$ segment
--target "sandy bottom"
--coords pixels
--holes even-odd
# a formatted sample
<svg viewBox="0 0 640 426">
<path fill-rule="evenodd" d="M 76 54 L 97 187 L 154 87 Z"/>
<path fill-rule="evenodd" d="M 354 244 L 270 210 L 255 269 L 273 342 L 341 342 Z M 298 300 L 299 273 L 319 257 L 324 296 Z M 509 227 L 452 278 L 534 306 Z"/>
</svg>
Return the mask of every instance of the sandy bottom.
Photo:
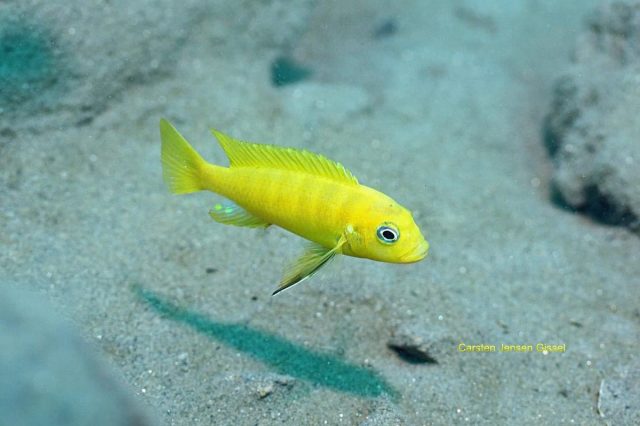
<svg viewBox="0 0 640 426">
<path fill-rule="evenodd" d="M 640 335 L 640 239 L 626 230 L 603 226 L 549 202 L 549 163 L 541 140 L 542 120 L 549 103 L 551 84 L 568 63 L 571 47 L 593 2 L 507 2 L 485 3 L 438 1 L 425 8 L 408 2 L 362 14 L 360 2 L 351 2 L 338 13 L 320 5 L 309 31 L 291 54 L 315 72 L 309 80 L 279 88 L 272 87 L 268 66 L 278 52 L 218 51 L 205 32 L 198 32 L 183 49 L 174 75 L 155 84 L 136 86 L 87 126 L 18 134 L 15 140 L 1 146 L 0 269 L 12 281 L 45 294 L 93 342 L 136 393 L 166 424 L 386 424 L 501 423 L 513 418 L 525 423 L 600 424 L 601 383 L 619 383 L 636 362 Z M 206 212 L 219 198 L 210 193 L 170 196 L 161 180 L 158 122 L 161 116 L 169 118 L 209 161 L 225 164 L 226 159 L 207 129 L 213 126 L 241 139 L 312 149 L 342 163 L 363 183 L 383 191 L 414 211 L 432 246 L 428 259 L 413 265 L 393 265 L 345 257 L 302 284 L 271 298 L 284 265 L 302 249 L 302 239 L 275 228 L 262 232 L 213 223 Z M 432 362 L 409 362 L 386 345 L 394 335 L 406 330 L 428 345 Z M 560 345 L 562 352 L 538 351 L 537 344 Z M 523 345 L 506 353 L 502 345 Z"/>
</svg>

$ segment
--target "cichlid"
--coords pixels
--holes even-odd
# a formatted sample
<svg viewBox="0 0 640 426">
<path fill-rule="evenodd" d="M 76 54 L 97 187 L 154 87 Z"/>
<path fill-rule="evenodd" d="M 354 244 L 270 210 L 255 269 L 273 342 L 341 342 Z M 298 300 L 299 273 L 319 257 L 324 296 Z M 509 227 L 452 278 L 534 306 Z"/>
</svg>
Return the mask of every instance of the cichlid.
<svg viewBox="0 0 640 426">
<path fill-rule="evenodd" d="M 224 196 L 228 201 L 215 205 L 209 213 L 215 221 L 225 224 L 248 227 L 266 227 L 273 224 L 311 241 L 305 251 L 286 271 L 275 294 L 311 276 L 338 254 L 394 263 L 413 263 L 426 257 L 429 246 L 408 210 L 386 195 L 362 184 L 342 165 L 312 152 L 270 145 L 248 143 L 231 138 L 216 130 L 211 130 L 231 162 L 229 168 L 207 163 L 166 119 L 161 119 L 161 126 L 163 178 L 172 192 L 178 194 L 208 190 Z"/>
</svg>

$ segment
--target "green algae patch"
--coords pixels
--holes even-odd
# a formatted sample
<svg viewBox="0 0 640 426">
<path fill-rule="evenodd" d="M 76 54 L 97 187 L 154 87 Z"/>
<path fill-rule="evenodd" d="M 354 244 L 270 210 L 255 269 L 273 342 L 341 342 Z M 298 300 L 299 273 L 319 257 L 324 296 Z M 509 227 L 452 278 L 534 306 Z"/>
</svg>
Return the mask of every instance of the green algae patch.
<svg viewBox="0 0 640 426">
<path fill-rule="evenodd" d="M 300 82 L 309 78 L 312 74 L 311 69 L 298 64 L 290 58 L 284 56 L 280 56 L 273 61 L 271 67 L 271 81 L 274 87 L 279 87 Z"/>
<path fill-rule="evenodd" d="M 180 307 L 149 290 L 134 285 L 134 290 L 138 298 L 166 318 L 184 324 L 200 333 L 214 339 L 266 364 L 275 372 L 297 378 L 319 386 L 362 397 L 373 397 L 386 396 L 396 399 L 399 393 L 376 372 L 348 362 L 337 356 L 311 350 L 274 334 L 243 324 L 219 322 L 203 314 Z"/>
<path fill-rule="evenodd" d="M 13 109 L 19 105 L 30 101 L 42 105 L 55 98 L 51 93 L 51 89 L 57 86 L 63 74 L 58 57 L 55 40 L 46 29 L 33 23 L 25 22 L 13 17 L 4 16 L 0 14 L 0 108 Z"/>
</svg>

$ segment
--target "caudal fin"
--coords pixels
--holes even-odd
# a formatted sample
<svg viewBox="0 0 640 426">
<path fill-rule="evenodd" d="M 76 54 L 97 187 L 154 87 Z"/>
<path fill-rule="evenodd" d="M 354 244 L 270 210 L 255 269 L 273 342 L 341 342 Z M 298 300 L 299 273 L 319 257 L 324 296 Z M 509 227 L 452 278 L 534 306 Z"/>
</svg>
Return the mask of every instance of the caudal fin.
<svg viewBox="0 0 640 426">
<path fill-rule="evenodd" d="M 161 156 L 163 171 L 163 178 L 172 193 L 181 194 L 195 192 L 203 189 L 202 182 L 202 171 L 206 163 L 177 130 L 165 119 L 160 119 L 160 130 L 162 143 Z"/>
</svg>

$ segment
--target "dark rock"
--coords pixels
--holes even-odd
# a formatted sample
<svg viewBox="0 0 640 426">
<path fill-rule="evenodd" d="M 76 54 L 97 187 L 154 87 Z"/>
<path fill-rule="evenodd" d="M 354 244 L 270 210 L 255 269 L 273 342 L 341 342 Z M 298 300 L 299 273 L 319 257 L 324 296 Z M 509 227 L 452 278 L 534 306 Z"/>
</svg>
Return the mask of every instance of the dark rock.
<svg viewBox="0 0 640 426">
<path fill-rule="evenodd" d="M 426 363 L 437 364 L 437 360 L 430 355 L 427 348 L 421 344 L 409 343 L 405 342 L 400 344 L 392 343 L 388 343 L 388 347 L 396 352 L 400 358 L 409 363 L 415 364 Z"/>
<path fill-rule="evenodd" d="M 387 19 L 376 27 L 373 33 L 373 37 L 376 39 L 380 39 L 389 37 L 397 33 L 398 29 L 395 19 Z"/>
<path fill-rule="evenodd" d="M 603 223 L 626 226 L 640 232 L 640 134 L 640 124 L 637 119 L 640 114 L 640 18 L 640 3 L 611 2 L 604 5 L 590 18 L 588 29 L 578 41 L 574 62 L 568 72 L 556 82 L 550 111 L 545 122 L 545 142 L 554 162 L 553 195 L 560 204 L 587 213 Z"/>
<path fill-rule="evenodd" d="M 391 337 L 386 345 L 395 352 L 400 358 L 409 363 L 416 364 L 421 364 L 425 363 L 434 364 L 438 364 L 438 358 L 446 352 L 445 346 L 447 345 L 448 340 L 443 332 L 437 328 L 428 325 L 422 326 L 415 324 L 403 324 L 396 328 L 393 332 Z"/>
<path fill-rule="evenodd" d="M 271 68 L 271 79 L 274 86 L 278 87 L 299 82 L 304 80 L 310 77 L 311 73 L 310 69 L 298 64 L 290 58 L 286 57 L 278 57 L 273 62 Z"/>
</svg>

